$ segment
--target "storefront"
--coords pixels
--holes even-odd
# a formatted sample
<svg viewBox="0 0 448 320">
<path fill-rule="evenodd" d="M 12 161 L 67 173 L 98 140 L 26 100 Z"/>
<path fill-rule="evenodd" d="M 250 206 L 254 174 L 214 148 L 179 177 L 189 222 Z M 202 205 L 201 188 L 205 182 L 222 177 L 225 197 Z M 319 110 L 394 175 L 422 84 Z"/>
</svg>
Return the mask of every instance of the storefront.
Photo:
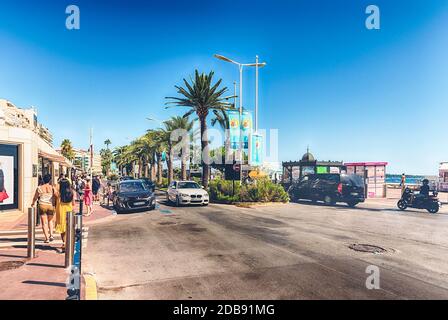
<svg viewBox="0 0 448 320">
<path fill-rule="evenodd" d="M 441 162 L 439 166 L 439 175 L 438 190 L 444 192 L 448 192 L 448 162 Z"/>
<path fill-rule="evenodd" d="M 57 152 L 51 145 L 51 139 L 49 139 L 49 132 L 42 129 L 43 127 L 37 123 L 34 110 L 25 110 L 16 108 L 13 104 L 8 101 L 0 99 L 0 189 L 0 213 L 15 211 L 26 212 L 30 206 L 38 184 L 38 176 L 48 173 L 57 179 L 60 172 L 64 172 L 71 167 L 71 163 Z M 46 131 L 46 136 L 41 133 Z"/>
<path fill-rule="evenodd" d="M 366 196 L 369 198 L 385 198 L 387 189 L 386 186 L 386 170 L 387 162 L 358 162 L 356 163 L 345 163 L 347 170 L 347 174 L 355 174 L 360 176 L 364 178 L 366 191 Z"/>
</svg>

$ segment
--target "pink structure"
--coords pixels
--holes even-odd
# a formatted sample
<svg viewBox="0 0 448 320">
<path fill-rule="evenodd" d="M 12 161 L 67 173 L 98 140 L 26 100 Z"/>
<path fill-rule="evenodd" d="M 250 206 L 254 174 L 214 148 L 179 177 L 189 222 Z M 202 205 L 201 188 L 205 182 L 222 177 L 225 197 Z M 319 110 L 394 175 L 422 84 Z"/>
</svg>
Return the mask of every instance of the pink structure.
<svg viewBox="0 0 448 320">
<path fill-rule="evenodd" d="M 366 196 L 369 198 L 386 198 L 386 166 L 389 164 L 386 162 L 354 162 L 352 163 L 345 163 L 347 174 L 355 174 L 360 176 L 364 178 L 366 189 Z"/>
</svg>

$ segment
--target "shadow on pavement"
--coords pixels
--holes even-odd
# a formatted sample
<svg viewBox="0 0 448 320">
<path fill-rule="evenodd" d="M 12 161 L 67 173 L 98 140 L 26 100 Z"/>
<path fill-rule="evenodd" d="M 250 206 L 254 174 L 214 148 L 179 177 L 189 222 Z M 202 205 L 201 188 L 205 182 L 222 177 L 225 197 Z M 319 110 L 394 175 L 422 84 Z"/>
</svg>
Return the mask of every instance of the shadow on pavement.
<svg viewBox="0 0 448 320">
<path fill-rule="evenodd" d="M 45 264 L 41 263 L 28 263 L 25 265 L 30 266 L 46 267 L 51 268 L 60 268 L 64 269 L 66 268 L 62 265 Z"/>
<path fill-rule="evenodd" d="M 28 280 L 21 282 L 25 284 L 40 285 L 50 286 L 61 287 L 66 287 L 66 285 L 65 283 L 51 282 L 41 281 Z"/>
<path fill-rule="evenodd" d="M 38 245 L 37 246 L 36 244 L 35 249 L 45 251 L 54 251 L 58 253 L 60 253 L 59 248 L 50 246 Z M 22 249 L 26 249 L 27 247 L 27 245 L 14 245 L 13 248 Z"/>
<path fill-rule="evenodd" d="M 351 210 L 359 210 L 373 212 L 388 212 L 405 214 L 408 213 L 412 213 L 429 214 L 429 213 L 422 209 L 423 210 L 417 210 L 407 209 L 404 211 L 402 211 L 397 208 L 367 208 L 362 206 L 362 204 L 359 205 L 355 207 L 350 207 L 347 205 L 343 204 L 327 205 L 325 203 L 319 202 L 305 201 L 299 200 L 301 201 L 289 202 L 292 204 L 298 204 L 310 206 L 321 207 L 325 207 L 342 209 Z M 439 215 L 444 213 L 437 213 Z"/>
</svg>

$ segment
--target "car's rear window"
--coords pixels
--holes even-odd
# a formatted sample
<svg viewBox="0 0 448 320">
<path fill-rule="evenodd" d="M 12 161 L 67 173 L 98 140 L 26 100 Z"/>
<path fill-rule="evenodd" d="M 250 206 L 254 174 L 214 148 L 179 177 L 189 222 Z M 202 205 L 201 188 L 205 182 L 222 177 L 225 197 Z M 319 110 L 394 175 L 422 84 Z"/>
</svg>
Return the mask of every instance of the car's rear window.
<svg viewBox="0 0 448 320">
<path fill-rule="evenodd" d="M 353 186 L 362 187 L 364 186 L 363 178 L 357 175 L 341 175 L 341 181 L 346 184 Z"/>
</svg>

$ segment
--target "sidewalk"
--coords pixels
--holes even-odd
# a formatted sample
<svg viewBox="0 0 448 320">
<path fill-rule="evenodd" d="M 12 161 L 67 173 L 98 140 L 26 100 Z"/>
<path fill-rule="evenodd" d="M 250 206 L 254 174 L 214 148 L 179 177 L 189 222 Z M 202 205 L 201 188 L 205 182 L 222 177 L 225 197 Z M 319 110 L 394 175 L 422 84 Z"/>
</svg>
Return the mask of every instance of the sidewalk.
<svg viewBox="0 0 448 320">
<path fill-rule="evenodd" d="M 65 255 L 59 252 L 62 242 L 59 235 L 55 235 L 55 241 L 50 244 L 43 244 L 43 235 L 40 227 L 36 227 L 36 258 L 31 260 L 26 257 L 27 253 L 27 219 L 26 215 L 18 216 L 13 219 L 5 213 L 6 216 L 0 215 L 0 225 L 3 227 L 0 230 L 0 282 L 2 285 L 2 290 L 0 290 L 0 300 L 64 300 L 66 297 L 66 282 L 68 274 L 64 266 L 64 259 Z M 94 205 L 94 211 L 92 216 L 88 217 L 84 217 L 83 221 L 85 236 L 88 235 L 88 226 L 99 222 L 111 217 L 113 212 L 98 205 Z M 4 230 L 7 224 L 10 228 L 8 231 Z M 84 240 L 84 246 L 88 241 Z"/>
</svg>

